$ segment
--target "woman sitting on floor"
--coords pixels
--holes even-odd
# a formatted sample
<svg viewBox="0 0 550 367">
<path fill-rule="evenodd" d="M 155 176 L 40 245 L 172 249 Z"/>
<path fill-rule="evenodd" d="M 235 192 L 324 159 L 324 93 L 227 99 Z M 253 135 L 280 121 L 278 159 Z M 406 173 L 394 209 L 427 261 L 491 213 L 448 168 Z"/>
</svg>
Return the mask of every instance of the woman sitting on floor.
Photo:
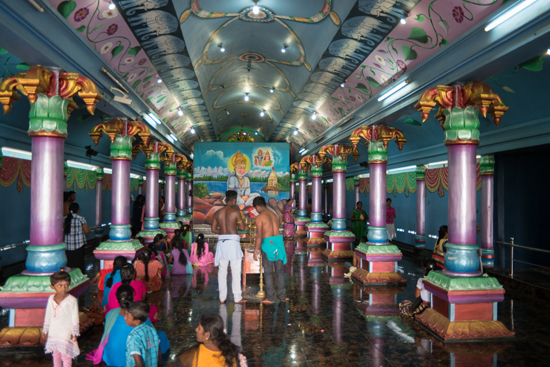
<svg viewBox="0 0 550 367">
<path fill-rule="evenodd" d="M 208 243 L 204 239 L 204 235 L 201 233 L 197 235 L 196 241 L 191 246 L 191 261 L 193 266 L 205 266 L 209 264 L 214 264 L 214 258 L 213 254 L 209 251 L 209 247 Z"/>
<path fill-rule="evenodd" d="M 160 290 L 162 283 L 161 273 L 163 266 L 161 262 L 152 258 L 153 252 L 151 248 L 145 248 L 140 259 L 136 261 L 135 266 L 137 276 L 137 280 L 141 281 L 145 285 L 148 292 Z"/>
<path fill-rule="evenodd" d="M 170 277 L 170 269 L 168 260 L 169 254 L 173 247 L 167 243 L 167 238 L 161 234 L 157 234 L 154 238 L 153 244 L 149 245 L 149 247 L 153 252 L 152 259 L 160 261 L 163 266 L 163 271 L 162 269 L 161 277 L 165 279 Z"/>
<path fill-rule="evenodd" d="M 445 269 L 444 262 L 444 258 L 446 251 L 446 244 L 448 240 L 448 225 L 442 225 L 438 231 L 438 238 L 434 247 L 432 255 L 432 259 L 436 261 L 438 269 Z"/>
<path fill-rule="evenodd" d="M 120 285 L 116 291 L 116 297 L 120 307 L 115 308 L 107 314 L 104 331 L 100 344 L 98 349 L 88 354 L 86 359 L 93 361 L 94 364 L 99 364 L 103 360 L 107 366 L 111 366 L 122 367 L 126 366 L 126 355 L 122 352 L 126 347 L 126 342 L 129 334 L 132 330 L 132 327 L 128 326 L 124 320 L 129 306 L 134 300 L 134 289 L 128 285 Z M 163 354 L 170 350 L 170 344 L 166 335 L 163 331 L 158 331 L 160 342 L 161 353 Z M 147 319 L 145 323 L 152 326 L 150 319 Z"/>
<path fill-rule="evenodd" d="M 237 347 L 224 332 L 224 323 L 222 318 L 219 314 L 210 313 L 201 315 L 198 327 L 195 329 L 198 345 L 186 351 L 178 356 L 172 367 L 189 367 L 202 366 L 215 367 L 236 366 L 243 367 L 248 366 L 245 356 L 239 353 Z"/>
<path fill-rule="evenodd" d="M 101 304 L 104 309 L 107 306 L 110 292 L 113 285 L 121 281 L 121 277 L 120 272 L 121 268 L 128 263 L 127 259 L 123 256 L 117 256 L 113 262 L 113 268 L 105 272 L 103 276 L 100 275 L 100 279 L 98 287 L 100 290 L 103 285 L 104 294 L 103 292 L 102 304 Z M 105 270 L 101 270 L 100 273 L 104 271 Z M 110 276 L 108 274 L 110 270 Z M 103 282 L 101 277 L 103 277 Z"/>
<path fill-rule="evenodd" d="M 170 260 L 173 264 L 172 273 L 174 275 L 193 274 L 193 269 L 188 253 L 184 248 L 184 242 L 181 238 L 176 241 L 174 245 L 176 246 L 171 252 Z"/>
</svg>

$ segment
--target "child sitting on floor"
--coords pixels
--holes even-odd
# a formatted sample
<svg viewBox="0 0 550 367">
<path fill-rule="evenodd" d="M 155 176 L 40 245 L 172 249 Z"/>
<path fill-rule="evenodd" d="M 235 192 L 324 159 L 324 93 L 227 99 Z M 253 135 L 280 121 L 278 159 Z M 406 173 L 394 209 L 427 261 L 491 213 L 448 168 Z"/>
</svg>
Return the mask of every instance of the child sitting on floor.
<svg viewBox="0 0 550 367">
<path fill-rule="evenodd" d="M 130 304 L 125 317 L 125 321 L 127 325 L 133 327 L 133 329 L 128 336 L 126 343 L 126 367 L 140 366 L 147 367 L 160 367 L 161 363 L 161 354 L 160 341 L 157 333 L 154 327 L 145 323 L 149 313 L 149 305 L 144 302 L 135 302 Z"/>
<path fill-rule="evenodd" d="M 151 248 L 145 248 L 140 259 L 136 261 L 135 268 L 137 276 L 137 280 L 141 281 L 145 285 L 148 292 L 160 290 L 162 283 L 161 273 L 163 266 L 161 262 L 152 258 L 153 252 Z"/>
<path fill-rule="evenodd" d="M 417 282 L 417 286 L 415 292 L 415 296 L 416 298 L 414 302 L 408 300 L 402 301 L 399 305 L 401 316 L 411 317 L 412 318 L 416 315 L 421 314 L 426 308 L 430 306 L 431 293 L 424 288 L 423 282 L 423 278 L 419 278 Z M 430 272 L 436 268 L 436 264 L 435 260 L 431 259 L 427 259 L 424 263 L 424 277 L 426 277 Z"/>
<path fill-rule="evenodd" d="M 48 298 L 43 328 L 43 336 L 46 340 L 45 347 L 45 353 L 53 353 L 53 366 L 58 367 L 64 366 L 70 367 L 72 363 L 72 359 L 80 354 L 77 339 L 79 335 L 79 317 L 78 302 L 76 298 L 68 293 L 71 280 L 70 276 L 67 272 L 59 271 L 50 276 L 51 287 L 56 293 Z"/>
<path fill-rule="evenodd" d="M 104 291 L 102 301 L 102 307 L 105 308 L 108 303 L 108 299 L 112 286 L 117 283 L 121 281 L 120 269 L 129 262 L 127 260 L 124 256 L 117 256 L 113 262 L 113 268 L 108 270 L 111 270 L 110 274 L 106 273 L 103 287 Z"/>
<path fill-rule="evenodd" d="M 214 263 L 214 258 L 213 253 L 209 252 L 209 246 L 207 242 L 205 242 L 203 233 L 199 233 L 196 238 L 196 242 L 192 243 L 191 248 L 191 261 L 194 266 L 205 266 L 209 264 Z"/>
<path fill-rule="evenodd" d="M 176 246 L 172 251 L 170 257 L 170 261 L 173 263 L 172 274 L 176 275 L 189 274 L 193 274 L 193 269 L 188 253 L 184 248 L 184 243 L 181 238 L 176 241 L 174 245 Z"/>
</svg>

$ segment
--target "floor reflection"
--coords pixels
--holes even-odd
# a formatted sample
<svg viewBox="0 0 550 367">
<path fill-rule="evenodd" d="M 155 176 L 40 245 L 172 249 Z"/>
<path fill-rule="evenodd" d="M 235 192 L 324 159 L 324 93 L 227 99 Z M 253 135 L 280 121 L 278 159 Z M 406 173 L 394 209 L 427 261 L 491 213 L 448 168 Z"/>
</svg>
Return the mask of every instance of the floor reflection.
<svg viewBox="0 0 550 367">
<path fill-rule="evenodd" d="M 286 303 L 278 302 L 269 306 L 261 304 L 254 296 L 259 290 L 259 275 L 247 275 L 247 305 L 236 305 L 231 301 L 224 305 L 219 304 L 217 288 L 217 267 L 203 267 L 193 275 L 174 276 L 165 282 L 161 290 L 148 295 L 150 302 L 159 306 L 159 321 L 155 327 L 166 332 L 173 347 L 163 361 L 163 366 L 170 366 L 176 356 L 196 343 L 195 328 L 201 314 L 208 312 L 218 313 L 223 317 L 226 330 L 233 342 L 241 347 L 251 366 L 481 366 L 537 366 L 548 365 L 546 354 L 550 346 L 550 318 L 543 311 L 544 303 L 525 298 L 507 299 L 499 304 L 499 318 L 510 329 L 515 329 L 517 335 L 513 343 L 444 344 L 434 338 L 423 327 L 411 320 L 402 320 L 398 314 L 398 303 L 405 299 L 413 299 L 415 286 L 422 270 L 411 260 L 405 259 L 399 263 L 401 274 L 408 279 L 406 287 L 362 287 L 343 276 L 348 270 L 341 264 L 318 263 L 312 267 L 307 252 L 299 255 L 293 242 L 286 243 L 288 262 L 285 267 L 287 292 L 290 301 Z M 51 359 L 40 350 L 21 353 L 3 349 L 0 366 L 51 366 Z M 92 366 L 85 358 L 86 353 L 97 347 L 102 333 L 101 328 L 97 328 L 79 342 L 82 352 L 74 366 Z M 85 298 L 88 305 L 93 299 L 89 293 Z M 4 316 L 0 322 L 6 325 L 8 321 Z"/>
</svg>

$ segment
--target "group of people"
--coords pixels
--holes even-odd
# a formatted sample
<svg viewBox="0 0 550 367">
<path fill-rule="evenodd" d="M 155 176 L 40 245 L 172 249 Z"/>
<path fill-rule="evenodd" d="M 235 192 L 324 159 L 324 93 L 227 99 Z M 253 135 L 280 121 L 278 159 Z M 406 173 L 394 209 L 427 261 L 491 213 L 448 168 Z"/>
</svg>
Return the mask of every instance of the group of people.
<svg viewBox="0 0 550 367">
<path fill-rule="evenodd" d="M 103 362 L 109 366 L 124 366 L 159 367 L 161 363 L 161 356 L 170 350 L 170 344 L 165 333 L 156 330 L 152 323 L 151 307 L 144 299 L 143 287 L 131 280 L 135 273 L 131 264 L 125 263 L 120 268 L 120 282 L 112 283 L 109 298 L 116 300 L 113 308 L 107 314 L 104 331 L 99 347 L 86 357 L 95 364 Z M 43 328 L 43 337 L 46 341 L 45 351 L 52 354 L 54 367 L 68 367 L 72 365 L 72 360 L 80 354 L 77 338 L 80 334 L 78 303 L 77 299 L 68 293 L 71 278 L 68 272 L 60 271 L 50 275 L 51 288 L 56 292 L 48 298 Z M 198 344 L 178 356 L 174 366 L 179 367 L 204 366 L 247 366 L 246 358 L 239 353 L 239 349 L 224 332 L 224 322 L 219 314 L 203 314 L 195 331 Z M 124 257 L 114 260 L 118 263 L 126 262 Z M 111 275 L 108 281 L 114 282 L 116 275 Z M 115 297 L 110 296 L 115 293 Z"/>
<path fill-rule="evenodd" d="M 218 273 L 218 283 L 220 304 L 225 304 L 227 299 L 227 268 L 231 266 L 233 298 L 236 304 L 246 303 L 246 299 L 242 298 L 241 275 L 243 252 L 240 245 L 238 230 L 246 230 L 246 219 L 237 206 L 237 192 L 229 189 L 226 193 L 225 206 L 215 213 L 211 227 L 212 232 L 219 235 L 215 256 L 215 266 L 219 266 Z M 285 282 L 285 275 L 283 266 L 287 261 L 283 238 L 279 230 L 279 219 L 277 215 L 267 208 L 266 202 L 263 197 L 259 196 L 254 198 L 252 205 L 259 214 L 255 219 L 256 223 L 256 235 L 253 259 L 257 262 L 260 249 L 262 258 L 267 297 L 261 302 L 269 304 L 275 303 L 274 275 L 276 275 L 278 296 L 281 301 L 287 301 Z"/>
</svg>

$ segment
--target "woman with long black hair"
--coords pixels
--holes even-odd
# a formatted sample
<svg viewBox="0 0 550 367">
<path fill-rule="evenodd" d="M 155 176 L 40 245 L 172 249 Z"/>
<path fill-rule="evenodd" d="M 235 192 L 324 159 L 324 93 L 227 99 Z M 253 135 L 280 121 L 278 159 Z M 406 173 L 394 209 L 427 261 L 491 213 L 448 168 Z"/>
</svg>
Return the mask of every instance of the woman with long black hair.
<svg viewBox="0 0 550 367">
<path fill-rule="evenodd" d="M 199 233 L 196 238 L 196 242 L 192 243 L 191 248 L 191 261 L 194 266 L 206 266 L 214 263 L 214 258 L 213 253 L 209 251 L 209 246 L 205 239 L 204 234 Z"/>
<path fill-rule="evenodd" d="M 170 259 L 173 263 L 172 274 L 174 275 L 193 274 L 193 268 L 187 252 L 184 247 L 184 241 L 180 238 L 173 242 L 173 246 L 176 246 L 172 249 Z"/>
<path fill-rule="evenodd" d="M 74 269 L 79 268 L 84 275 L 85 273 L 85 248 L 86 238 L 90 231 L 85 218 L 79 215 L 79 206 L 75 201 L 69 205 L 69 214 L 64 219 L 63 232 L 64 230 L 64 241 L 66 245 L 67 266 Z"/>
<path fill-rule="evenodd" d="M 239 353 L 238 347 L 232 343 L 229 337 L 224 331 L 224 325 L 222 317 L 218 314 L 208 313 L 201 316 L 198 327 L 195 329 L 198 345 L 184 352 L 177 357 L 174 367 L 232 367 L 236 366 L 243 367 L 247 366 L 246 357 Z"/>
</svg>

